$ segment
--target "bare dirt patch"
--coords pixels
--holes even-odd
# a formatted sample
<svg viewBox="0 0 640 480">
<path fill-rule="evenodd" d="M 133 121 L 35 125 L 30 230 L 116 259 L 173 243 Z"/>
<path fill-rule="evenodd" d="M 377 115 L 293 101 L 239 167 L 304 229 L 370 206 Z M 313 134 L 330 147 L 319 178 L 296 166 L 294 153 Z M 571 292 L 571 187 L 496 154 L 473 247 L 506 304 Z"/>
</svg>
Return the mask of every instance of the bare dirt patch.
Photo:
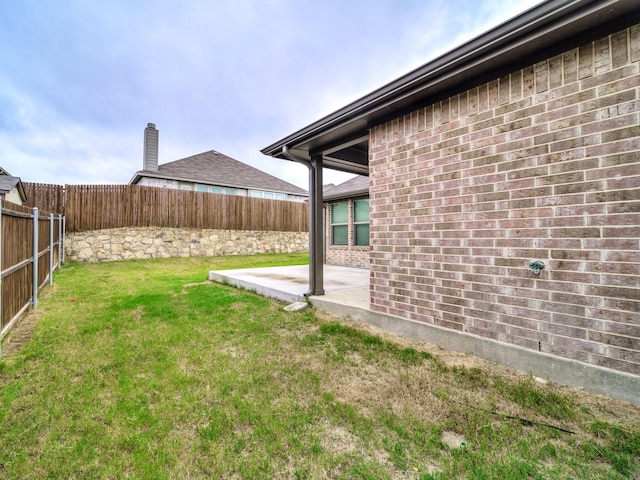
<svg viewBox="0 0 640 480">
<path fill-rule="evenodd" d="M 35 311 L 30 311 L 19 319 L 2 341 L 2 358 L 3 360 L 11 358 L 29 341 L 35 329 L 38 320 L 39 312 Z"/>
<path fill-rule="evenodd" d="M 2 340 L 2 354 L 0 360 L 10 359 L 28 343 L 32 336 L 40 316 L 44 311 L 42 308 L 37 310 L 29 309 L 21 318 L 20 317 Z M 41 292 L 39 298 L 42 299 L 47 297 L 53 293 L 56 289 L 56 284 L 49 286 Z"/>
</svg>

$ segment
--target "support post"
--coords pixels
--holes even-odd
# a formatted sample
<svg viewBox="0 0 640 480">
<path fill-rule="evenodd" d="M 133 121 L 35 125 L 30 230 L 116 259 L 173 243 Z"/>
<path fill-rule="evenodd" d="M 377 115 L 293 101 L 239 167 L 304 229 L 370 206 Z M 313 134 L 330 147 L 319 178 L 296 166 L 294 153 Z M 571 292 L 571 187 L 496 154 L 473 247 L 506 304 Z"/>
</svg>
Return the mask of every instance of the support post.
<svg viewBox="0 0 640 480">
<path fill-rule="evenodd" d="M 285 144 L 282 149 L 283 156 L 288 159 L 305 165 L 309 171 L 309 290 L 303 295 L 307 296 L 318 295 L 324 295 L 323 278 L 323 271 L 324 257 L 322 203 L 323 203 L 322 182 L 322 156 L 315 156 L 310 160 L 298 156 L 291 153 Z"/>
<path fill-rule="evenodd" d="M 322 155 L 314 155 L 311 159 L 309 185 L 309 200 L 310 204 L 309 208 L 310 218 L 309 222 L 310 248 L 310 285 L 313 286 L 309 293 L 311 295 L 324 295 L 323 272 L 324 263 L 323 259 L 324 255 L 323 249 L 324 239 L 324 223 L 322 214 L 323 202 L 323 193 L 322 189 L 323 175 L 323 162 Z"/>
<path fill-rule="evenodd" d="M 33 278 L 32 306 L 34 310 L 37 309 L 38 298 L 38 252 L 39 236 L 38 227 L 39 219 L 38 208 L 34 206 L 33 211 L 33 266 L 32 270 Z"/>
</svg>

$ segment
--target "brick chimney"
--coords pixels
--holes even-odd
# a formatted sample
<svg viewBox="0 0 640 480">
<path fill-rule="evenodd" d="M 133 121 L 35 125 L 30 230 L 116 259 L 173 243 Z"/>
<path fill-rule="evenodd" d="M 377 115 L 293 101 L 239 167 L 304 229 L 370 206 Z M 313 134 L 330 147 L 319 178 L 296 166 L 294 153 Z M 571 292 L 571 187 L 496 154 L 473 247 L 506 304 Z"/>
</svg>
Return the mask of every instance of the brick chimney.
<svg viewBox="0 0 640 480">
<path fill-rule="evenodd" d="M 149 123 L 145 129 L 144 134 L 143 170 L 150 171 L 158 171 L 158 154 L 159 132 L 153 123 Z"/>
</svg>

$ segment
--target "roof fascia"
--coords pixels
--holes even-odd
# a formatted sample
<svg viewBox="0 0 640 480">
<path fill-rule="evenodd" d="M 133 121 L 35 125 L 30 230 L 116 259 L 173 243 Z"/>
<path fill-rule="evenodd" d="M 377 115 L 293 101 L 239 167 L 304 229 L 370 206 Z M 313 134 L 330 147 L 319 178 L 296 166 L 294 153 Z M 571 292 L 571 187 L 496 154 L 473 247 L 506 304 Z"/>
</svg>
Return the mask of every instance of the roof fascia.
<svg viewBox="0 0 640 480">
<path fill-rule="evenodd" d="M 369 197 L 369 189 L 359 189 L 361 190 L 356 190 L 333 195 L 328 195 L 323 197 L 323 201 L 327 202 L 328 201 L 347 199 L 351 198 L 356 199 L 360 197 Z"/>
<path fill-rule="evenodd" d="M 21 179 L 18 179 L 16 186 L 18 188 L 19 194 L 22 199 L 23 203 L 27 201 L 27 197 L 26 192 L 25 192 L 23 183 L 22 183 Z"/>
</svg>

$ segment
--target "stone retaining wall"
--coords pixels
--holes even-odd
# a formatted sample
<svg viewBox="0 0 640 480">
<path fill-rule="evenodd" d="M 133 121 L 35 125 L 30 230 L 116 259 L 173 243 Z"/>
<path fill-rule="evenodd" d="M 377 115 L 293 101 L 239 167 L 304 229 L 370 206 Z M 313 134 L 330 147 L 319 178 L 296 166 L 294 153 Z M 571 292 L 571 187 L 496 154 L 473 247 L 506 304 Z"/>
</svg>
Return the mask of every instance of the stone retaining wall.
<svg viewBox="0 0 640 480">
<path fill-rule="evenodd" d="M 154 258 L 256 254 L 277 253 L 288 253 L 308 251 L 309 239 L 307 232 L 234 231 L 226 230 L 206 230 L 150 227 L 142 228 L 122 228 L 94 231 L 66 233 L 65 256 L 66 261 L 91 262 Z"/>
</svg>

